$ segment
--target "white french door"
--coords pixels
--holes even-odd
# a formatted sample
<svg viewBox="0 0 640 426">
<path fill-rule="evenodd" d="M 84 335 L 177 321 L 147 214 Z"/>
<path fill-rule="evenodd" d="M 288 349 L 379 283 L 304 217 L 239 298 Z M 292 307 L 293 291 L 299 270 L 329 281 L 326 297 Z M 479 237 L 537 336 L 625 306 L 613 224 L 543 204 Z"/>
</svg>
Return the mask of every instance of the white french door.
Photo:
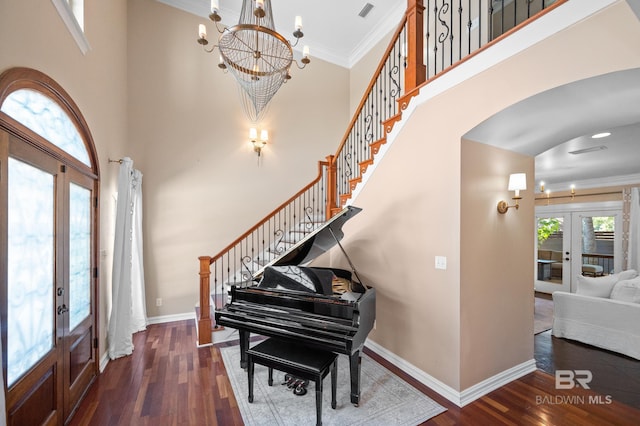
<svg viewBox="0 0 640 426">
<path fill-rule="evenodd" d="M 536 239 L 537 244 L 536 251 L 536 262 L 534 287 L 537 292 L 552 293 L 556 291 L 570 291 L 571 281 L 571 213 L 559 211 L 540 212 L 536 211 L 536 228 L 537 232 Z"/>
<path fill-rule="evenodd" d="M 604 202 L 567 205 L 543 206 L 536 207 L 536 265 L 534 283 L 535 290 L 546 293 L 557 291 L 576 292 L 577 277 L 581 275 L 598 277 L 618 272 L 622 269 L 622 204 L 618 202 Z"/>
</svg>

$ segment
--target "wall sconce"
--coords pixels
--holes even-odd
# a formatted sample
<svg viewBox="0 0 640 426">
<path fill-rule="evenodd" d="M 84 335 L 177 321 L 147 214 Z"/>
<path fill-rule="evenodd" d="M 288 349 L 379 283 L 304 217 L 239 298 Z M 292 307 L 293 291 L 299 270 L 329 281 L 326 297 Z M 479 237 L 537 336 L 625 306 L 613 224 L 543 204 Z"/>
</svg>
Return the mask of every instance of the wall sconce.
<svg viewBox="0 0 640 426">
<path fill-rule="evenodd" d="M 258 154 L 258 158 L 261 156 L 261 152 L 264 147 L 268 141 L 268 131 L 264 129 L 260 131 L 260 136 L 258 139 L 258 133 L 256 128 L 250 128 L 249 134 L 249 138 L 253 146 L 254 151 Z"/>
<path fill-rule="evenodd" d="M 514 207 L 518 210 L 519 206 L 518 201 L 523 198 L 520 195 L 520 190 L 526 190 L 526 173 L 516 173 L 510 175 L 508 187 L 508 191 L 515 191 L 514 197 L 511 199 L 515 200 L 515 204 L 510 206 L 507 201 L 502 200 L 497 204 L 497 209 L 500 214 L 505 214 L 509 208 Z"/>
</svg>

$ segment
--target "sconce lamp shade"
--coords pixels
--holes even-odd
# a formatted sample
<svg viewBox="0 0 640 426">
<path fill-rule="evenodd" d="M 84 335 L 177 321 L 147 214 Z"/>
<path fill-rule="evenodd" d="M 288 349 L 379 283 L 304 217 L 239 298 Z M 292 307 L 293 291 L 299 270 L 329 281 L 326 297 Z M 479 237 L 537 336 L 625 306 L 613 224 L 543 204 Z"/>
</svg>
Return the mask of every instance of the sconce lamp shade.
<svg viewBox="0 0 640 426">
<path fill-rule="evenodd" d="M 515 204 L 511 206 L 504 200 L 499 202 L 497 206 L 497 209 L 500 214 L 505 214 L 509 208 L 513 207 L 517 210 L 519 207 L 518 201 L 522 198 L 520 195 L 520 190 L 526 190 L 526 173 L 516 173 L 510 175 L 508 186 L 508 191 L 514 191 L 515 193 L 512 199 L 515 200 Z"/>
<path fill-rule="evenodd" d="M 526 173 L 516 173 L 510 175 L 508 187 L 508 191 L 512 191 L 526 190 Z"/>
<path fill-rule="evenodd" d="M 249 137 L 251 141 L 253 141 L 257 140 L 257 129 L 255 128 L 250 128 L 249 133 Z"/>
</svg>

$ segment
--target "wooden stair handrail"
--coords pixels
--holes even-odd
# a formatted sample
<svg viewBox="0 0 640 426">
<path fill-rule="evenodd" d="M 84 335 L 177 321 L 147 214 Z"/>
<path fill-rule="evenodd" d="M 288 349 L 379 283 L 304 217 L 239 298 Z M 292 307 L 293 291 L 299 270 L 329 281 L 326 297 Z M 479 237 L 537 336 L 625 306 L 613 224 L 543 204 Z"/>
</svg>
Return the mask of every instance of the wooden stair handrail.
<svg viewBox="0 0 640 426">
<path fill-rule="evenodd" d="M 329 166 L 328 161 L 319 161 L 318 164 L 319 174 L 314 180 L 299 191 L 293 196 L 281 204 L 267 215 L 260 221 L 227 246 L 214 256 L 209 258 L 211 259 L 210 264 L 214 262 L 221 257 L 228 251 L 265 223 L 279 211 L 283 209 L 315 184 L 321 180 L 323 173 L 323 166 Z"/>
<path fill-rule="evenodd" d="M 393 49 L 396 41 L 404 28 L 406 22 L 406 13 L 405 15 L 395 32 L 378 66 L 371 79 L 357 108 L 356 109 L 338 148 L 334 156 L 333 161 L 335 162 L 347 141 L 352 130 L 366 102 L 368 97 L 374 86 L 379 76 L 383 71 L 386 61 Z"/>
<path fill-rule="evenodd" d="M 318 161 L 318 176 L 294 195 L 280 205 L 256 224 L 227 246 L 214 256 L 199 256 L 199 288 L 200 292 L 199 297 L 199 308 L 197 312 L 198 336 L 198 345 L 208 345 L 212 343 L 212 337 L 211 333 L 213 329 L 212 325 L 211 310 L 211 265 L 223 256 L 235 246 L 241 242 L 279 212 L 284 209 L 321 180 L 323 176 L 323 167 L 330 167 L 331 163 L 331 156 L 327 156 L 327 161 Z M 331 188 L 328 188 L 328 194 L 331 193 Z M 335 195 L 335 188 L 333 192 Z"/>
</svg>

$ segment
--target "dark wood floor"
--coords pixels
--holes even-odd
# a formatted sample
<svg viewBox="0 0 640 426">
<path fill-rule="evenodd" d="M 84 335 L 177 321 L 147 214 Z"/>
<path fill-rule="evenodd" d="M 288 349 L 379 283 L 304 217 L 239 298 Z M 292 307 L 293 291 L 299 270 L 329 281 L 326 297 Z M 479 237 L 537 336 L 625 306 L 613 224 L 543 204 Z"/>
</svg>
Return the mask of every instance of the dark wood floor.
<svg viewBox="0 0 640 426">
<path fill-rule="evenodd" d="M 72 420 L 71 425 L 243 425 L 218 347 L 196 348 L 194 321 L 181 321 L 172 323 L 152 325 L 144 332 L 137 333 L 134 338 L 135 350 L 133 355 L 110 362 L 92 386 Z M 589 396 L 599 398 L 595 392 L 579 389 L 569 390 L 555 390 L 555 377 L 539 370 L 509 384 L 462 408 L 456 406 L 367 350 L 370 356 L 445 407 L 448 411 L 428 420 L 427 425 L 637 425 L 640 418 L 640 411 L 614 400 L 609 404 L 589 404 Z"/>
</svg>

